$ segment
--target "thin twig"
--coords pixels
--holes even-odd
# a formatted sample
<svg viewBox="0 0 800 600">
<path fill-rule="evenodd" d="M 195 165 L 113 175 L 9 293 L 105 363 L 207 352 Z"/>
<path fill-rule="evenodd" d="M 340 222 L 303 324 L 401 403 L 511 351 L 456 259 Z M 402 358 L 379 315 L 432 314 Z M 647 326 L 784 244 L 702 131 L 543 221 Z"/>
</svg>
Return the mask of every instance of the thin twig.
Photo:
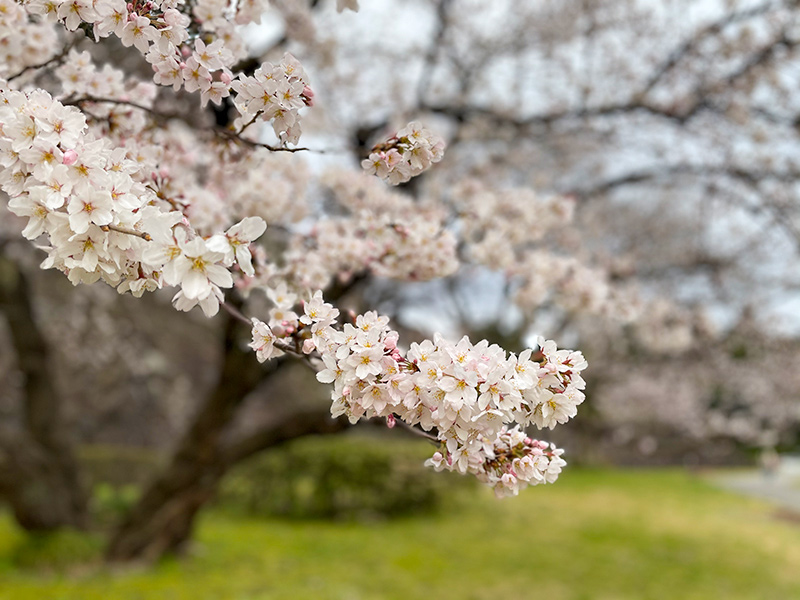
<svg viewBox="0 0 800 600">
<path fill-rule="evenodd" d="M 409 424 L 398 418 L 395 420 L 395 424 L 399 426 L 405 430 L 413 434 L 423 438 L 433 443 L 438 446 L 441 444 L 441 440 L 440 440 L 435 436 L 429 433 L 415 427 Z"/>
<path fill-rule="evenodd" d="M 291 153 L 308 151 L 321 154 L 325 154 L 326 150 L 317 150 L 305 147 L 300 147 L 292 148 L 281 146 L 274 146 L 264 143 L 256 142 L 243 137 L 238 133 L 230 130 L 218 128 L 212 128 L 212 130 L 217 136 L 252 147 L 257 147 L 264 148 L 273 152 L 287 152 Z"/>
<path fill-rule="evenodd" d="M 253 324 L 251 320 L 249 319 L 236 308 L 233 306 L 225 302 L 222 302 L 221 305 L 229 314 L 235 318 L 251 327 Z"/>
<path fill-rule="evenodd" d="M 152 241 L 152 237 L 148 233 L 144 232 L 140 232 L 135 230 L 109 224 L 99 227 L 105 231 L 111 230 L 116 232 L 135 236 L 145 240 L 146 241 Z"/>
</svg>

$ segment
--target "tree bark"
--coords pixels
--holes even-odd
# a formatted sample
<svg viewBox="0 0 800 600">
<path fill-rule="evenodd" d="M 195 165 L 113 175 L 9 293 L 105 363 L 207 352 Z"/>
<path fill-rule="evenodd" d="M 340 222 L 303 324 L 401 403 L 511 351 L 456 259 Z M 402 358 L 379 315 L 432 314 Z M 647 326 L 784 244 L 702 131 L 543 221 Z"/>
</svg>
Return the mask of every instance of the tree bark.
<svg viewBox="0 0 800 600">
<path fill-rule="evenodd" d="M 71 442 L 64 427 L 61 412 L 61 401 L 53 383 L 47 344 L 35 319 L 27 280 L 16 263 L 0 253 L 0 309 L 6 316 L 11 337 L 17 356 L 17 363 L 24 379 L 23 431 L 12 440 L 5 440 L 2 445 L 3 455 L 0 464 L 0 494 L 8 501 L 19 524 L 27 530 L 47 531 L 66 526 L 81 528 L 87 526 L 88 498 Z"/>
</svg>

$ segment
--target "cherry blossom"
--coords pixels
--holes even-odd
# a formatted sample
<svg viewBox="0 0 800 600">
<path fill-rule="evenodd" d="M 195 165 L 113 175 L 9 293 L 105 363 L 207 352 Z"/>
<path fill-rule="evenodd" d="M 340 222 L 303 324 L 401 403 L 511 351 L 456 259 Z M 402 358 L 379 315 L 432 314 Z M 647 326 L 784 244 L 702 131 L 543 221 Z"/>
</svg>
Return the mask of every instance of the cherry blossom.
<svg viewBox="0 0 800 600">
<path fill-rule="evenodd" d="M 522 428 L 529 425 L 550 429 L 573 418 L 584 398 L 585 383 L 580 374 L 588 366 L 580 352 L 558 349 L 553 341 L 539 340 L 536 352 L 530 348 L 517 356 L 485 341 L 474 344 L 466 337 L 454 344 L 435 334 L 434 339 L 412 344 L 405 353 L 398 348 L 399 334 L 389 328 L 389 319 L 372 311 L 355 316 L 354 322 L 338 323 L 339 311 L 317 291 L 303 306 L 303 314 L 296 323 L 277 331 L 254 317 L 251 346 L 263 361 L 273 355 L 276 338 L 293 347 L 303 338 L 304 353 L 314 354 L 319 362 L 317 380 L 332 385 L 332 416 L 345 415 L 350 421 L 378 417 L 435 432 L 440 448 L 427 463 L 438 470 L 444 469 L 473 474 L 496 490 L 499 496 L 515 494 L 525 486 L 554 482 L 565 463 L 558 448 L 528 438 Z"/>
<path fill-rule="evenodd" d="M 443 155 L 444 147 L 444 140 L 427 130 L 418 122 L 411 122 L 388 140 L 375 146 L 369 157 L 362 162 L 362 168 L 369 174 L 374 174 L 394 185 L 405 182 L 429 168 L 433 164 L 440 161 Z"/>
</svg>

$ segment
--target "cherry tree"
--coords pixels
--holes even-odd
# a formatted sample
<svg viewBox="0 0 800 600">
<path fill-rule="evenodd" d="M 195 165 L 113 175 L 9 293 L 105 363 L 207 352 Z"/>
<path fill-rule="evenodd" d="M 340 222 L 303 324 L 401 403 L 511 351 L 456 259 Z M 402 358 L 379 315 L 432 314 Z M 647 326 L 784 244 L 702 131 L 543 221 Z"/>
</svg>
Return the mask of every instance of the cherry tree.
<svg viewBox="0 0 800 600">
<path fill-rule="evenodd" d="M 565 463 L 560 448 L 527 436 L 524 427 L 551 428 L 574 417 L 583 398 L 583 355 L 540 339 L 536 347 L 514 355 L 489 342 L 449 341 L 440 336 L 406 345 L 378 312 L 344 313 L 334 303 L 365 275 L 417 281 L 446 277 L 470 260 L 503 251 L 503 232 L 515 231 L 515 210 L 491 218 L 492 239 L 485 239 L 473 225 L 460 241 L 450 212 L 433 197 L 415 201 L 386 187 L 371 173 L 397 185 L 423 172 L 443 157 L 445 141 L 414 120 L 374 146 L 363 165 L 366 173 L 343 170 L 325 175 L 317 183 L 335 200 L 340 213 L 323 210 L 295 194 L 309 177 L 290 155 L 310 151 L 300 145 L 302 113 L 314 104 L 313 87 L 300 63 L 288 53 L 278 62 L 243 68 L 248 51 L 236 27 L 258 20 L 265 7 L 258 3 L 176 2 L 7 2 L 2 12 L 3 48 L 0 118 L 1 185 L 11 212 L 22 220 L 5 223 L 5 229 L 35 243 L 44 254 L 42 268 L 60 270 L 74 285 L 106 284 L 135 297 L 170 287 L 177 311 L 200 310 L 209 317 L 226 312 L 226 353 L 220 379 L 178 446 L 171 463 L 147 490 L 110 543 L 109 558 L 155 557 L 185 541 L 197 510 L 208 498 L 226 466 L 261 448 L 304 433 L 342 428 L 342 422 L 374 418 L 418 432 L 438 445 L 428 465 L 475 475 L 502 496 L 518 493 L 523 486 L 554 482 Z M 332 385 L 330 413 L 340 421 L 289 419 L 225 448 L 219 436 L 244 396 L 268 374 L 280 368 L 284 354 L 311 364 L 320 383 Z M 33 481 L 53 493 L 72 487 L 71 501 L 82 502 L 69 447 L 61 436 L 54 390 L 27 389 L 26 405 L 47 419 L 26 422 L 44 462 L 60 455 L 72 476 L 65 485 Z M 96 60 L 83 46 L 112 36 L 152 66 L 152 81 Z M 221 123 L 204 123 L 190 108 L 228 102 L 235 113 Z M 554 226 L 570 220 L 569 199 L 530 198 L 552 213 Z M 288 232 L 284 249 L 272 254 L 256 243 L 270 225 Z M 26 463 L 11 449 L 12 486 L 24 493 Z M 82 524 L 81 509 L 68 518 L 26 523 L 35 528 Z M 251 355 L 243 351 L 236 333 L 241 322 L 251 328 Z M 30 383 L 45 384 L 40 365 L 22 365 Z M 251 316 L 251 297 L 268 297 L 271 307 Z M 30 509 L 23 493 L 10 496 L 18 517 Z M 525 245 L 517 236 L 505 252 L 508 260 Z M 24 356 L 45 358 L 35 338 Z M 8 284 L 8 296 L 24 293 L 24 281 Z M 170 101 L 168 87 L 192 96 Z M 268 367 L 254 370 L 255 359 Z"/>
<path fill-rule="evenodd" d="M 393 7 L 393 20 L 412 10 L 422 36 L 405 35 L 403 44 L 387 44 L 388 31 L 357 29 L 374 3 L 336 2 L 339 14 L 321 2 L 67 2 L 7 2 L 2 17 L 1 184 L 11 210 L 1 222 L 7 240 L 29 239 L 44 253 L 42 267 L 61 270 L 74 284 L 108 285 L 136 298 L 171 287 L 174 307 L 222 321 L 222 358 L 215 383 L 176 444 L 173 455 L 114 533 L 107 552 L 112 560 L 157 556 L 184 543 L 197 514 L 231 464 L 300 434 L 336 432 L 364 418 L 407 429 L 437 444 L 429 466 L 473 474 L 503 495 L 555 478 L 564 463 L 559 449 L 526 436 L 526 428 L 551 428 L 572 418 L 583 398 L 583 357 L 542 339 L 512 353 L 474 336 L 423 334 L 412 339 L 371 304 L 376 286 L 385 293 L 380 306 L 422 304 L 450 295 L 465 331 L 479 328 L 463 296 L 498 296 L 498 318 L 511 313 L 541 332 L 543 315 L 560 334 L 592 331 L 584 323 L 616 323 L 601 333 L 611 348 L 633 327 L 637 346 L 673 355 L 710 344 L 700 312 L 657 298 L 686 288 L 683 277 L 712 282 L 714 300 L 741 298 L 754 262 L 764 262 L 777 244 L 789 253 L 796 239 L 792 149 L 774 150 L 776 136 L 793 135 L 793 105 L 781 82 L 790 77 L 796 14 L 792 2 L 733 3 L 684 19 L 685 6 L 615 2 L 482 3 L 469 1 L 413 2 Z M 6 260 L 1 297 L 26 383 L 24 439 L 7 444 L 0 483 L 21 522 L 34 529 L 85 523 L 85 497 L 59 413 L 58 391 L 48 384 L 45 335 L 38 340 L 24 285 L 25 271 Z M 302 412 L 274 398 L 275 418 L 238 436 L 230 431 L 249 394 L 274 380 L 291 358 L 311 366 L 331 393 L 331 405 Z M 267 61 L 250 57 L 239 27 L 256 22 L 268 7 L 285 25 Z M 615 399 L 630 372 L 623 356 L 600 350 L 613 364 L 602 367 L 610 423 L 627 412 Z M 708 239 L 737 239 L 708 214 L 716 201 L 731 215 L 747 214 L 739 248 Z M 362 170 L 342 159 L 326 171 L 318 166 L 334 154 L 346 155 L 354 145 Z M 57 498 L 65 505 L 57 512 L 30 498 Z M 348 52 L 374 59 L 349 70 Z M 288 43 L 303 61 L 281 52 Z M 335 43 L 339 28 L 351 43 Z"/>
</svg>

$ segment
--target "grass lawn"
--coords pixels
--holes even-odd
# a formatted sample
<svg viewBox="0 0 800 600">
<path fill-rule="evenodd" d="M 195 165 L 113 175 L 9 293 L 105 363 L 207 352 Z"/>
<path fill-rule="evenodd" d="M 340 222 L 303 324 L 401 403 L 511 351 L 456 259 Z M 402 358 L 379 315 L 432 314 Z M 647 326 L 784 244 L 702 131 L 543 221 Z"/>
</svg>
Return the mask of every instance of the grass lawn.
<svg viewBox="0 0 800 600">
<path fill-rule="evenodd" d="M 254 520 L 211 511 L 202 520 L 192 558 L 165 561 L 151 570 L 135 569 L 113 572 L 101 567 L 86 566 L 63 573 L 19 569 L 12 566 L 12 557 L 24 538 L 7 516 L 0 517 L 0 600 L 185 600 L 349 599 L 446 600 L 493 599 L 601 600 L 622 599 L 753 599 L 778 600 L 800 598 L 800 524 L 775 519 L 773 507 L 714 489 L 703 481 L 679 471 L 607 471 L 570 468 L 556 485 L 531 489 L 516 499 L 496 501 L 487 493 L 438 516 L 373 523 L 290 522 Z"/>
</svg>

